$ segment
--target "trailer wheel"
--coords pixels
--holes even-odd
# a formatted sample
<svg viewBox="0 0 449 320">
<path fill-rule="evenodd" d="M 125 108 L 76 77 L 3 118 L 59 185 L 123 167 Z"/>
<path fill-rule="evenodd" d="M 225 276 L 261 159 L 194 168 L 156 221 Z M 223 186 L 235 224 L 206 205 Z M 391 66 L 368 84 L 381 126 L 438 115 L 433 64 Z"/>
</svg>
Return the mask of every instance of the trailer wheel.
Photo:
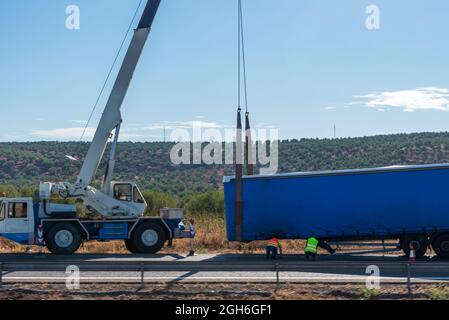
<svg viewBox="0 0 449 320">
<path fill-rule="evenodd" d="M 416 235 L 418 236 L 407 236 L 401 239 L 401 247 L 403 251 L 407 257 L 410 255 L 410 247 L 412 244 L 415 246 L 416 252 L 416 258 L 420 258 L 424 257 L 426 253 L 428 248 L 428 244 L 427 237 L 420 235 Z"/>
<path fill-rule="evenodd" d="M 74 225 L 70 223 L 57 223 L 48 231 L 45 237 L 46 245 L 50 252 L 54 254 L 72 254 L 78 250 L 80 246 L 82 241 L 82 237 L 79 228 Z"/>
<path fill-rule="evenodd" d="M 132 243 L 132 247 L 134 247 L 138 253 L 147 254 L 155 254 L 161 250 L 166 240 L 165 232 L 161 226 L 157 224 L 153 223 L 143 223 L 136 228 L 133 233 L 131 239 Z"/>
<path fill-rule="evenodd" d="M 442 234 L 433 239 L 432 242 L 432 247 L 435 252 L 439 258 L 445 259 L 449 259 L 449 234 Z"/>
</svg>

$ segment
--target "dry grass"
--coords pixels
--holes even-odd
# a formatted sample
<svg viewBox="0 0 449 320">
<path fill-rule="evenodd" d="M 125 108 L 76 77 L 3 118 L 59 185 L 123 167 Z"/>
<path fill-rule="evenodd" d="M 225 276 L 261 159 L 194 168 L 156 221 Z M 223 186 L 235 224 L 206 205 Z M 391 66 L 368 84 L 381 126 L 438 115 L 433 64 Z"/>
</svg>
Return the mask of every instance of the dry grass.
<svg viewBox="0 0 449 320">
<path fill-rule="evenodd" d="M 226 235 L 225 220 L 224 216 L 202 214 L 194 216 L 197 232 L 195 242 L 197 253 L 259 253 L 264 251 L 265 242 L 260 242 L 242 243 L 228 242 Z M 83 253 L 108 254 L 124 254 L 128 253 L 122 241 L 100 242 L 93 241 L 84 243 L 78 252 Z M 0 239 L 0 253 L 18 253 L 26 251 L 26 248 L 4 239 Z M 161 253 L 185 253 L 189 251 L 189 240 L 175 240 L 173 248 L 164 248 Z M 285 253 L 295 253 L 302 252 L 304 245 L 304 241 L 284 241 L 283 245 Z M 36 252 L 38 248 L 32 247 L 27 251 Z"/>
<path fill-rule="evenodd" d="M 221 216 L 206 214 L 192 216 L 194 217 L 196 226 L 197 234 L 195 240 L 196 249 L 198 254 L 211 253 L 245 253 L 247 254 L 264 252 L 265 241 L 257 241 L 249 243 L 244 243 L 228 242 L 226 236 L 225 217 Z M 124 245 L 123 241 L 99 242 L 91 241 L 93 242 L 85 242 L 79 250 L 78 253 L 109 254 L 124 254 L 128 253 Z M 282 241 L 284 253 L 295 254 L 302 253 L 305 246 L 305 241 Z M 0 253 L 17 253 L 27 251 L 25 247 L 0 238 Z M 189 240 L 186 239 L 182 240 L 175 240 L 173 248 L 164 248 L 161 253 L 171 254 L 176 253 L 187 253 L 189 250 Z M 32 247 L 28 250 L 32 252 L 37 252 L 37 247 Z M 324 253 L 321 249 L 319 250 Z"/>
</svg>

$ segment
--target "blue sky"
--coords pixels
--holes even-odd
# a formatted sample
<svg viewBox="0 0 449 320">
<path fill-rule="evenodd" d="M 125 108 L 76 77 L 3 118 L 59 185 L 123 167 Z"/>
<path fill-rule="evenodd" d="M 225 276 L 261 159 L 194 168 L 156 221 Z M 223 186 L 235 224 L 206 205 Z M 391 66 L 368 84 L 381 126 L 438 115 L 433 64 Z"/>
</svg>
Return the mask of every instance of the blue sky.
<svg viewBox="0 0 449 320">
<path fill-rule="evenodd" d="M 447 0 L 412 1 L 408 0 L 344 0 L 243 0 L 245 17 L 249 102 L 254 127 L 277 127 L 280 138 L 332 137 L 335 122 L 339 137 L 426 131 L 447 131 L 449 126 L 449 44 L 447 37 L 449 4 Z M 0 0 L 0 110 L 2 114 L 0 141 L 79 140 L 83 122 L 87 119 L 139 0 Z M 236 103 L 237 0 L 163 0 L 160 10 L 122 110 L 124 120 L 122 140 L 147 141 L 162 140 L 162 128 L 186 127 L 191 121 L 202 122 L 204 127 L 221 128 L 234 126 Z M 81 11 L 81 30 L 67 30 L 65 26 L 67 5 L 78 5 Z M 365 27 L 366 7 L 373 4 L 380 8 L 381 30 L 370 30 Z M 111 86 L 111 82 L 94 116 L 89 133 L 93 131 L 99 119 Z"/>
</svg>

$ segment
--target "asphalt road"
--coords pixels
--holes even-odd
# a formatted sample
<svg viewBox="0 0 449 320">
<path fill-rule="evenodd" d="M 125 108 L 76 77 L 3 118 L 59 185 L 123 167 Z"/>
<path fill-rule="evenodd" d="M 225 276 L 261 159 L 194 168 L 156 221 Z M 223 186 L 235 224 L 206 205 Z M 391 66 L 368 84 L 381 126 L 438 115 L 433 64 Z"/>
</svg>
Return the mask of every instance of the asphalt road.
<svg viewBox="0 0 449 320">
<path fill-rule="evenodd" d="M 309 262 L 301 255 L 287 255 L 278 260 L 266 260 L 264 255 L 201 255 L 193 257 L 187 257 L 180 255 L 162 255 L 146 256 L 124 255 L 77 255 L 67 256 L 24 254 L 0 254 L 0 265 L 3 283 L 65 283 L 70 273 L 67 268 L 74 265 L 80 272 L 81 283 L 140 283 L 142 279 L 146 283 L 169 283 L 173 282 L 208 283 L 263 283 L 267 282 L 294 283 L 365 283 L 372 271 L 373 266 L 379 270 L 380 281 L 386 283 L 405 283 L 409 273 L 412 283 L 449 282 L 449 262 L 430 258 L 411 264 L 405 258 L 396 256 L 351 256 L 345 255 L 321 256 L 314 262 Z"/>
</svg>

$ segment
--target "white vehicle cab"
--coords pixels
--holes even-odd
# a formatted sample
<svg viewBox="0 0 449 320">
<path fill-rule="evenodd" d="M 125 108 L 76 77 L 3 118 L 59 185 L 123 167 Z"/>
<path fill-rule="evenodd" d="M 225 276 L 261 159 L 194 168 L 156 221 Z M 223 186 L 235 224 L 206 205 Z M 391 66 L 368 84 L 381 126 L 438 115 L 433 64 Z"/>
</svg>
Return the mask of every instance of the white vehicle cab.
<svg viewBox="0 0 449 320">
<path fill-rule="evenodd" d="M 31 198 L 0 198 L 0 236 L 21 244 L 28 245 L 26 244 L 34 243 L 34 218 L 33 203 Z"/>
</svg>

